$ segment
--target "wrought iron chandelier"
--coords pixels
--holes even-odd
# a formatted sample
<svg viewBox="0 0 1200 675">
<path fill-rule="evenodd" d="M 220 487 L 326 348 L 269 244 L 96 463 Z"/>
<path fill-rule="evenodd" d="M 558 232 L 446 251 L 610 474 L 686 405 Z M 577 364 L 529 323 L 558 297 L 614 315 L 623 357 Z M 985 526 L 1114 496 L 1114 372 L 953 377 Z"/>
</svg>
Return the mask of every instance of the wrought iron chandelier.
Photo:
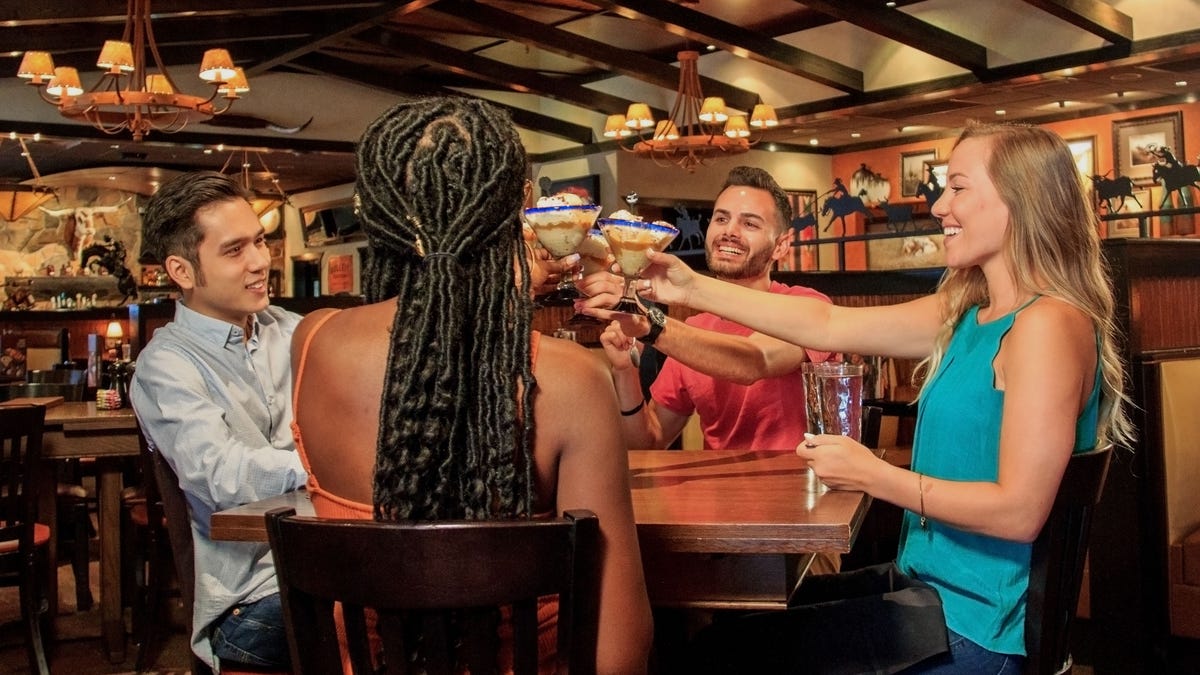
<svg viewBox="0 0 1200 675">
<path fill-rule="evenodd" d="M 679 51 L 680 79 L 675 100 L 667 120 L 655 121 L 646 103 L 632 103 L 625 114 L 608 115 L 603 136 L 623 142 L 621 147 L 664 166 L 676 165 L 690 173 L 713 157 L 746 152 L 759 139 L 751 139 L 752 130 L 764 130 L 778 125 L 777 113 L 771 106 L 760 103 L 755 105 L 748 124 L 745 115 L 729 115 L 721 97 L 703 97 L 698 70 L 699 52 L 691 50 Z M 624 144 L 625 140 L 633 141 L 632 148 Z M 655 130 L 651 135 L 645 136 L 649 129 Z"/>
<path fill-rule="evenodd" d="M 17 75 L 40 89 L 39 93 L 46 102 L 56 106 L 64 117 L 89 123 L 109 135 L 128 130 L 136 142 L 152 131 L 170 133 L 179 131 L 190 122 L 200 122 L 225 112 L 249 87 L 242 69 L 235 67 L 226 49 L 209 49 L 204 53 L 199 78 L 213 86 L 213 92 L 207 97 L 181 93 L 162 62 L 150 23 L 150 0 L 128 0 L 125 28 L 121 40 L 109 40 L 104 43 L 97 66 L 106 70 L 96 84 L 85 92 L 77 71 L 74 67 L 55 67 L 50 54 L 44 51 L 29 51 L 24 53 Z M 147 50 L 158 72 L 147 72 Z M 219 95 L 224 99 L 222 107 L 213 104 Z"/>
</svg>

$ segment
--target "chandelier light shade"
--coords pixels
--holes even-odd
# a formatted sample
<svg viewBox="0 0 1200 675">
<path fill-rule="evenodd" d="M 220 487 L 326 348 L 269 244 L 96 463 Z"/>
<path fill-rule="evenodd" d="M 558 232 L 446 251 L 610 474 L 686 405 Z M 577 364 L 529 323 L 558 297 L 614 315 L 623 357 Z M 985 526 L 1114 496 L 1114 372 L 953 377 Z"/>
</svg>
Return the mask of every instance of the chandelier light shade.
<svg viewBox="0 0 1200 675">
<path fill-rule="evenodd" d="M 150 0 L 130 0 L 122 40 L 106 40 L 96 63 L 104 71 L 97 83 L 85 92 L 75 68 L 55 68 L 50 53 L 41 51 L 26 51 L 16 74 L 36 87 L 45 101 L 56 106 L 65 118 L 90 123 L 105 133 L 114 135 L 128 130 L 138 142 L 152 131 L 167 133 L 179 131 L 189 123 L 207 120 L 228 110 L 234 101 L 250 89 L 243 74 L 235 65 L 226 49 L 209 49 L 203 55 L 199 78 L 214 88 L 209 96 L 200 96 L 183 93 L 173 80 L 161 60 L 151 26 Z M 148 66 L 153 66 L 157 73 L 150 74 Z M 224 100 L 215 103 L 219 95 Z"/>
<path fill-rule="evenodd" d="M 612 114 L 607 117 L 603 136 L 607 138 L 623 138 L 632 135 L 633 131 L 627 126 L 627 120 L 626 115 L 620 114 Z"/>
<path fill-rule="evenodd" d="M 698 70 L 699 52 L 691 50 L 679 51 L 680 79 L 675 100 L 667 120 L 654 121 L 647 103 L 632 103 L 623 117 L 628 133 L 622 134 L 616 127 L 622 115 L 609 115 L 603 136 L 620 140 L 629 135 L 633 141 L 632 148 L 620 146 L 664 166 L 675 165 L 689 172 L 716 156 L 736 154 L 748 151 L 752 144 L 750 127 L 761 130 L 778 124 L 775 111 L 768 104 L 755 105 L 749 126 L 744 115 L 730 115 L 721 97 L 703 97 Z"/>
<path fill-rule="evenodd" d="M 25 158 L 33 174 L 34 184 L 11 182 L 0 182 L 0 219 L 11 222 L 18 220 L 55 196 L 54 190 L 40 184 L 41 176 L 26 143 L 24 138 L 11 134 L 9 136 L 18 142 L 22 150 L 22 154 Z"/>
</svg>

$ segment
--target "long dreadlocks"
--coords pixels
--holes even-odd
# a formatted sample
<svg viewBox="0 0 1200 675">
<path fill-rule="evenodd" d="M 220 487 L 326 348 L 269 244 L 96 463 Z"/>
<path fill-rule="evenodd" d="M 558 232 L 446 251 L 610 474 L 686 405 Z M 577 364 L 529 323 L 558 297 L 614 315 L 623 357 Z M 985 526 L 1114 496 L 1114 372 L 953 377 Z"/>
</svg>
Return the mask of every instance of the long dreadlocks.
<svg viewBox="0 0 1200 675">
<path fill-rule="evenodd" d="M 521 142 L 506 113 L 482 101 L 465 98 L 426 98 L 395 105 L 369 126 L 358 145 L 356 197 L 370 249 L 363 280 L 368 303 L 397 297 L 382 398 L 373 490 L 376 520 L 528 517 L 533 503 L 530 328 L 532 319 L 528 265 L 524 255 L 518 211 L 522 203 L 525 159 Z M 514 259 L 519 262 L 521 284 L 514 284 Z"/>
</svg>

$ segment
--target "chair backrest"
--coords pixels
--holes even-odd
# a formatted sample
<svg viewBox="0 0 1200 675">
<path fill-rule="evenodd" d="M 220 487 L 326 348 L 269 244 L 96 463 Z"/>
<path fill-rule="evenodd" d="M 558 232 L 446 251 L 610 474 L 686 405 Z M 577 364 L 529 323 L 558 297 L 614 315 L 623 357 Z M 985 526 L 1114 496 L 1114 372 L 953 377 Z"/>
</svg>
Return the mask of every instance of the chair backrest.
<svg viewBox="0 0 1200 675">
<path fill-rule="evenodd" d="M 341 672 L 342 662 L 335 630 L 334 601 L 341 602 L 350 660 L 356 674 L 373 672 L 367 630 L 366 607 L 377 614 L 386 672 L 403 673 L 416 657 L 425 673 L 458 672 L 454 664 L 469 666 L 470 672 L 495 672 L 500 644 L 497 635 L 498 607 L 510 607 L 513 630 L 513 673 L 537 673 L 537 598 L 558 595 L 557 654 L 559 672 L 594 673 L 599 609 L 599 529 L 597 517 L 591 511 L 570 511 L 561 519 L 530 521 L 450 521 L 419 524 L 298 517 L 289 507 L 267 513 L 266 519 L 286 619 L 294 673 L 303 674 Z"/>
<path fill-rule="evenodd" d="M 0 385 L 0 400 L 9 400 L 17 398 L 30 398 L 60 396 L 66 401 L 83 401 L 86 393 L 86 384 L 52 383 L 39 382 L 37 383 L 21 383 Z"/>
<path fill-rule="evenodd" d="M 1087 549 L 1092 513 L 1101 496 L 1112 452 L 1111 446 L 1072 456 L 1065 471 L 1051 512 L 1041 532 L 1033 544 L 1025 620 L 1026 674 L 1046 675 L 1061 672 L 1069 664 L 1070 631 L 1078 602 L 1084 561 Z"/>
<path fill-rule="evenodd" d="M 161 454 L 150 447 L 144 433 L 139 433 L 143 463 L 148 470 L 144 470 L 147 504 L 152 504 L 152 494 L 160 499 L 167 526 L 167 533 L 177 574 L 187 625 L 189 641 L 192 633 L 192 612 L 194 601 L 195 574 L 194 569 L 194 552 L 190 517 L 186 500 L 175 472 Z M 197 675 L 208 675 L 212 670 L 198 657 L 192 654 L 192 672 Z M 155 517 L 152 509 L 150 516 Z"/>
<path fill-rule="evenodd" d="M 0 406 L 0 544 L 17 541 L 15 551 L 32 563 L 36 510 L 35 473 L 41 454 L 45 407 L 30 405 Z"/>
<path fill-rule="evenodd" d="M 873 449 L 878 447 L 882 420 L 883 409 L 878 406 L 863 406 L 862 410 L 860 442 L 865 446 Z"/>
</svg>

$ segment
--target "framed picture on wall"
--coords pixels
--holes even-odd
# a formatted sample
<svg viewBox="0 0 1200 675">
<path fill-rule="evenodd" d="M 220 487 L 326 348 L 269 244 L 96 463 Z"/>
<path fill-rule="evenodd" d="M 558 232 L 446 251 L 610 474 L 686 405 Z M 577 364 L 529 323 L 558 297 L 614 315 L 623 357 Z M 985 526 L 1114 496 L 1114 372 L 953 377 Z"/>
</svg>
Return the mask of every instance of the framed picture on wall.
<svg viewBox="0 0 1200 675">
<path fill-rule="evenodd" d="M 1165 114 L 1122 120 L 1113 122 L 1115 169 L 1116 176 L 1127 176 L 1139 185 L 1150 185 L 1154 183 L 1152 173 L 1154 164 L 1164 158 L 1164 151 L 1179 159 L 1184 155 L 1182 113 L 1177 111 Z"/>
<path fill-rule="evenodd" d="M 599 203 L 600 185 L 600 178 L 598 174 L 559 180 L 551 180 L 546 195 L 552 195 L 564 192 L 571 192 L 593 203 Z"/>
<path fill-rule="evenodd" d="M 935 178 L 938 185 L 943 189 L 947 187 L 946 183 L 948 170 L 948 160 L 941 160 L 939 161 L 932 161 L 926 162 L 932 178 Z"/>
<path fill-rule="evenodd" d="M 1070 149 L 1080 175 L 1086 185 L 1091 186 L 1091 177 L 1098 174 L 1095 156 L 1095 136 L 1082 137 L 1065 139 Z"/>
<path fill-rule="evenodd" d="M 917 197 L 918 186 L 925 178 L 926 164 L 937 159 L 936 150 L 924 150 L 914 152 L 902 153 L 900 163 L 901 197 Z"/>
</svg>

